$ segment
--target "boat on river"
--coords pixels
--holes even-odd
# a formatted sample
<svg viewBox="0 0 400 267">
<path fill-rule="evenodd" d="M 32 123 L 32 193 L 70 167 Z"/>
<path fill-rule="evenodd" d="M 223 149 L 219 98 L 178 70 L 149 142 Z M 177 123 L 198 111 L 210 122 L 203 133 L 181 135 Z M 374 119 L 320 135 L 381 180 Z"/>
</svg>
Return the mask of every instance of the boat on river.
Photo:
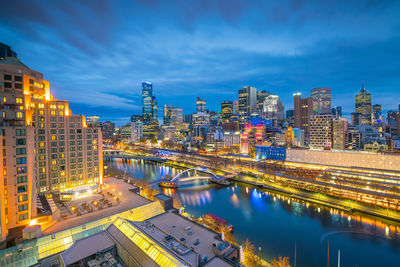
<svg viewBox="0 0 400 267">
<path fill-rule="evenodd" d="M 230 184 L 230 182 L 226 180 L 221 180 L 213 178 L 209 179 L 209 182 L 225 186 L 229 186 Z"/>
<path fill-rule="evenodd" d="M 159 187 L 164 188 L 178 188 L 178 187 L 177 183 L 173 182 L 169 180 L 161 180 L 158 184 Z"/>
</svg>

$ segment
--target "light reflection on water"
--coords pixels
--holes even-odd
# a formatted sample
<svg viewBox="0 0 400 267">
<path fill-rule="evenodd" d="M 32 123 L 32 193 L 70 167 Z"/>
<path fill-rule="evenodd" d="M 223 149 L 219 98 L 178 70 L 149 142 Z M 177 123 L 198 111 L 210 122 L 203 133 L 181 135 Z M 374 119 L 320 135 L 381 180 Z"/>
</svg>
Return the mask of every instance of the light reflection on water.
<svg viewBox="0 0 400 267">
<path fill-rule="evenodd" d="M 242 243 L 247 237 L 258 247 L 262 247 L 262 254 L 268 258 L 275 257 L 279 255 L 293 257 L 293 247 L 296 242 L 298 257 L 297 266 L 317 266 L 326 265 L 326 256 L 327 242 L 330 242 L 331 253 L 340 249 L 342 254 L 343 266 L 392 266 L 392 262 L 400 262 L 400 228 L 399 224 L 386 222 L 376 218 L 351 213 L 298 200 L 289 196 L 266 191 L 249 186 L 235 184 L 225 188 L 200 182 L 193 187 L 189 186 L 180 190 L 165 189 L 164 193 L 178 198 L 189 213 L 197 217 L 209 212 L 217 215 L 227 220 L 234 226 L 235 238 Z M 150 182 L 156 181 L 165 175 L 174 176 L 183 171 L 181 170 L 161 165 L 145 163 L 141 161 L 133 161 L 126 163 L 116 160 L 110 165 L 130 176 Z M 332 256 L 331 265 L 336 264 L 336 258 Z"/>
</svg>

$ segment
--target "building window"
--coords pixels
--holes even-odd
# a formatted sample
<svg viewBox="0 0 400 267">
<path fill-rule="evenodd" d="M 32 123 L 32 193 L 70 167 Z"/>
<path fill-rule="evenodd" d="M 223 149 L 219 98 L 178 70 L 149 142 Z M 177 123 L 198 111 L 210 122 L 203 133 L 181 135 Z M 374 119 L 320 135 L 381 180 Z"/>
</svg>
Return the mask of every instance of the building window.
<svg viewBox="0 0 400 267">
<path fill-rule="evenodd" d="M 22 145 L 26 145 L 26 139 L 24 138 L 20 138 L 16 139 L 16 144 L 17 146 Z"/>
<path fill-rule="evenodd" d="M 25 214 L 20 214 L 19 217 L 19 221 L 23 221 L 28 219 L 29 218 L 28 213 L 23 213 Z"/>
<path fill-rule="evenodd" d="M 27 181 L 27 176 L 21 176 L 17 177 L 17 183 L 26 183 Z"/>
<path fill-rule="evenodd" d="M 26 136 L 26 129 L 16 129 L 16 136 Z"/>
</svg>

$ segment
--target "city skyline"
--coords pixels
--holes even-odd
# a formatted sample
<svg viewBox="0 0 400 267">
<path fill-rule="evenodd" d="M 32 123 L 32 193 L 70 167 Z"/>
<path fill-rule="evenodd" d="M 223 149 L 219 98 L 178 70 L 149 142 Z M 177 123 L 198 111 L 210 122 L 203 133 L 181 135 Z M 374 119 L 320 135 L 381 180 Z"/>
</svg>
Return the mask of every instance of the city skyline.
<svg viewBox="0 0 400 267">
<path fill-rule="evenodd" d="M 129 121 L 130 115 L 141 112 L 141 81 L 152 80 L 159 107 L 169 104 L 181 107 L 186 115 L 195 111 L 195 100 L 198 95 L 207 101 L 209 109 L 219 112 L 221 101 L 237 101 L 237 91 L 245 86 L 253 86 L 260 90 L 266 90 L 278 95 L 286 109 L 293 108 L 293 93 L 299 91 L 306 98 L 314 87 L 332 87 L 332 106 L 343 106 L 344 116 L 354 112 L 354 100 L 364 79 L 367 91 L 372 94 L 372 105 L 381 103 L 383 115 L 389 110 L 397 110 L 400 95 L 398 75 L 398 54 L 394 51 L 400 42 L 398 32 L 400 21 L 396 15 L 400 3 L 388 2 L 359 1 L 350 3 L 313 4 L 294 0 L 288 5 L 269 3 L 263 3 L 259 11 L 253 5 L 246 5 L 241 1 L 208 3 L 194 2 L 190 5 L 166 4 L 160 1 L 124 3 L 123 7 L 117 3 L 100 2 L 96 4 L 59 2 L 51 4 L 37 1 L 34 10 L 17 0 L 4 6 L 5 10 L 0 22 L 1 42 L 9 45 L 18 53 L 21 60 L 28 66 L 48 74 L 56 98 L 69 100 L 72 108 L 77 114 L 100 115 L 101 120 L 112 120 L 120 123 Z M 149 16 L 151 20 L 142 20 L 141 16 Z"/>
</svg>

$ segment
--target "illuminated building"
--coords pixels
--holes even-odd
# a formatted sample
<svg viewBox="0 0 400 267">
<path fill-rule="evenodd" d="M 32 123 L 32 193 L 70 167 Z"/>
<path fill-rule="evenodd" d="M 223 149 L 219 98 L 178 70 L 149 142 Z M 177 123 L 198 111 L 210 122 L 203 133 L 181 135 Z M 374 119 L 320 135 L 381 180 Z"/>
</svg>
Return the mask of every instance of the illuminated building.
<svg viewBox="0 0 400 267">
<path fill-rule="evenodd" d="M 262 113 L 264 108 L 264 102 L 267 96 L 268 97 L 271 93 L 265 90 L 261 90 L 263 91 L 257 91 L 257 106 L 256 111 L 260 113 Z"/>
<path fill-rule="evenodd" d="M 374 105 L 373 106 L 373 118 L 374 122 L 376 122 L 380 120 L 381 118 L 381 106 L 380 104 L 376 104 Z"/>
<path fill-rule="evenodd" d="M 288 122 L 290 126 L 294 127 L 294 109 L 288 109 L 286 112 L 286 116 L 287 122 Z"/>
<path fill-rule="evenodd" d="M 137 122 L 132 122 L 130 123 L 131 125 L 130 129 L 131 131 L 130 141 L 134 143 L 139 142 L 143 137 L 143 122 L 139 121 L 135 121 Z"/>
<path fill-rule="evenodd" d="M 331 114 L 331 88 L 315 88 L 311 90 L 311 96 L 313 100 L 313 110 L 314 114 L 319 115 L 327 114 Z"/>
<path fill-rule="evenodd" d="M 100 117 L 97 115 L 92 115 L 94 116 L 89 116 L 86 118 L 87 122 L 88 127 L 89 126 L 100 127 Z"/>
<path fill-rule="evenodd" d="M 205 112 L 206 110 L 206 101 L 201 99 L 200 97 L 197 97 L 196 106 L 196 111 L 199 112 Z"/>
<path fill-rule="evenodd" d="M 255 87 L 248 86 L 239 90 L 238 95 L 239 96 L 238 107 L 239 128 L 244 129 L 246 121 L 247 122 L 248 122 L 252 113 L 258 111 L 256 110 L 257 106 L 257 92 Z"/>
<path fill-rule="evenodd" d="M 255 159 L 258 160 L 272 159 L 273 160 L 285 160 L 286 158 L 286 150 L 287 149 L 278 147 L 264 146 L 256 145 L 255 148 Z"/>
<path fill-rule="evenodd" d="M 182 108 L 174 107 L 171 111 L 171 123 L 174 124 L 174 125 L 183 123 L 183 110 Z"/>
<path fill-rule="evenodd" d="M 264 98 L 265 99 L 263 103 L 263 109 L 262 107 L 261 117 L 268 120 L 272 120 L 273 124 L 273 126 L 277 127 L 283 122 L 284 118 L 284 106 L 283 106 L 279 96 L 277 95 L 271 94 Z"/>
<path fill-rule="evenodd" d="M 68 101 L 54 99 L 50 92 L 50 86 L 48 81 L 43 80 L 43 74 L 28 68 L 16 58 L 7 58 L 0 61 L 0 128 L 2 132 L 5 146 L 2 154 L 2 160 L 5 164 L 2 169 L 3 181 L 0 186 L 2 239 L 6 236 L 9 230 L 15 228 L 20 229 L 29 223 L 30 219 L 36 216 L 36 193 L 47 193 L 63 195 L 78 187 L 98 184 L 102 182 L 103 169 L 102 156 L 102 139 L 100 127 L 88 127 L 85 117 L 80 115 L 72 115 Z"/>
<path fill-rule="evenodd" d="M 332 117 L 329 113 L 329 115 L 311 115 L 309 122 L 309 147 L 313 149 L 330 149 L 332 144 Z"/>
<path fill-rule="evenodd" d="M 332 149 L 337 150 L 344 150 L 346 146 L 346 138 L 347 126 L 348 122 L 346 118 L 341 117 L 332 121 Z"/>
<path fill-rule="evenodd" d="M 241 138 L 241 153 L 246 154 L 252 154 L 254 153 L 254 149 L 256 145 L 263 145 L 265 127 L 264 126 L 264 122 L 261 120 L 254 119 L 250 122 L 246 122 L 245 124 L 245 128 L 242 133 Z"/>
<path fill-rule="evenodd" d="M 231 101 L 224 101 L 222 102 L 221 103 L 221 111 L 222 119 L 227 122 L 230 120 L 233 115 L 233 102 Z"/>
<path fill-rule="evenodd" d="M 295 128 L 298 128 L 304 130 L 307 135 L 309 134 L 309 120 L 311 115 L 313 115 L 313 101 L 312 97 L 306 98 L 302 98 L 300 93 L 296 93 L 295 95 L 294 93 L 294 124 Z"/>
<path fill-rule="evenodd" d="M 143 120 L 146 122 L 151 121 L 153 117 L 153 102 L 152 87 L 152 83 L 150 82 L 143 82 L 142 85 L 142 102 L 143 116 Z"/>
<path fill-rule="evenodd" d="M 365 89 L 364 85 L 363 83 L 362 88 L 356 97 L 356 106 L 355 104 L 356 111 L 359 115 L 359 119 L 358 124 L 363 125 L 371 125 L 371 94 L 368 93 Z"/>
<path fill-rule="evenodd" d="M 173 106 L 169 104 L 165 104 L 163 110 L 163 119 L 164 125 L 169 125 L 171 122 L 172 112 Z"/>
</svg>

